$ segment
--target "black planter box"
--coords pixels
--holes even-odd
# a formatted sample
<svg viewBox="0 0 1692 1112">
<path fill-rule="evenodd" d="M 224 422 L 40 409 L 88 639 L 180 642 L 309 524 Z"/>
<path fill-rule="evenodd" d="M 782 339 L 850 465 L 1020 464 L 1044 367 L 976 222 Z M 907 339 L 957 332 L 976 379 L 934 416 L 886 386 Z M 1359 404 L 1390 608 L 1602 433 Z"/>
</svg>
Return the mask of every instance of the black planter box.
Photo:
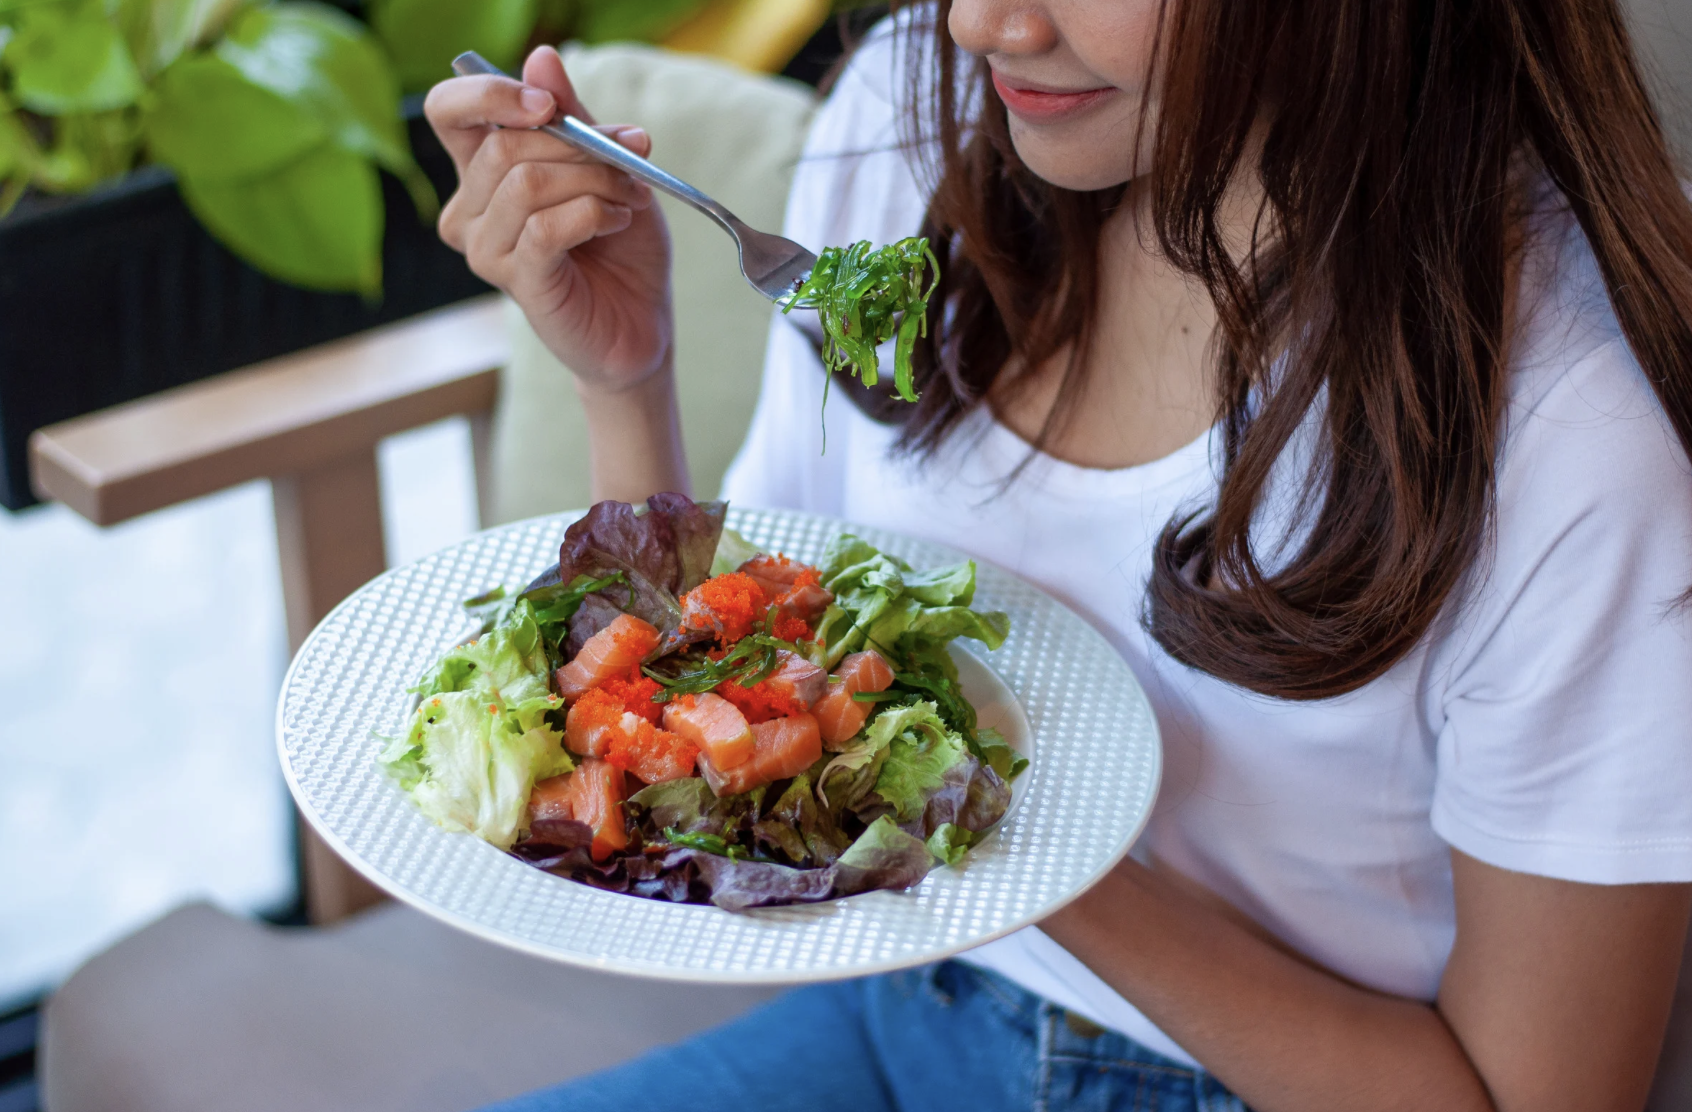
<svg viewBox="0 0 1692 1112">
<path fill-rule="evenodd" d="M 310 292 L 271 280 L 235 257 L 207 234 L 188 212 L 168 170 L 145 168 L 106 188 L 78 198 L 29 198 L 0 224 L 0 504 L 15 511 L 35 503 L 28 481 L 26 446 L 31 431 L 47 425 L 490 291 L 418 216 L 399 182 L 385 175 L 384 300 L 372 306 L 357 296 Z M 452 165 L 413 103 L 408 104 L 407 119 L 416 156 L 444 201 L 456 185 Z"/>
</svg>

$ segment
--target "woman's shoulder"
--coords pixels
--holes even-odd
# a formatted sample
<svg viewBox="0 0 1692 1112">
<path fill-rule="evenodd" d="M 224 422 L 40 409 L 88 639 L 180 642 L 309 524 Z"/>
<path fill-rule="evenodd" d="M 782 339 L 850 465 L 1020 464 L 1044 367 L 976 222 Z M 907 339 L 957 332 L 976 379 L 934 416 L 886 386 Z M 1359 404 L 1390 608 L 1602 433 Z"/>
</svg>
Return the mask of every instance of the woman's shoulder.
<svg viewBox="0 0 1692 1112">
<path fill-rule="evenodd" d="M 1597 262 L 1576 219 L 1558 195 L 1536 209 L 1523 262 L 1520 322 L 1514 337 L 1493 524 L 1449 647 L 1463 658 L 1485 660 L 1491 635 L 1500 629 L 1548 621 L 1538 652 L 1627 629 L 1640 645 L 1667 638 L 1656 652 L 1684 660 L 1692 628 L 1674 603 L 1692 584 L 1692 464 L 1615 316 Z"/>
<path fill-rule="evenodd" d="M 1652 510 L 1635 502 L 1639 497 L 1655 500 L 1654 514 L 1692 512 L 1692 469 L 1665 412 L 1618 322 L 1599 264 L 1580 225 L 1561 193 L 1547 185 L 1536 199 L 1523 258 L 1519 326 L 1513 343 L 1500 486 L 1501 501 L 1508 495 L 1564 506 L 1564 513 L 1601 512 L 1606 518 Z"/>
</svg>

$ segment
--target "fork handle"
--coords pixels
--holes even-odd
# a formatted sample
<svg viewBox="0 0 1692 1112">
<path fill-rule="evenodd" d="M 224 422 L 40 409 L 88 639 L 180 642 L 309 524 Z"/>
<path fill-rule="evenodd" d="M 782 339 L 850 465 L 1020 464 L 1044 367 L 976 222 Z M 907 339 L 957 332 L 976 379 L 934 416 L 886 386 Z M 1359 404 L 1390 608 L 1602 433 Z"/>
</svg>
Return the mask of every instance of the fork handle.
<svg viewBox="0 0 1692 1112">
<path fill-rule="evenodd" d="M 538 129 L 597 159 L 610 164 L 690 205 L 711 218 L 737 239 L 744 224 L 727 209 L 706 194 L 634 153 L 573 116 L 562 115 L 552 124 L 542 125 Z M 509 76 L 476 52 L 470 51 L 459 55 L 452 63 L 453 71 L 461 76 L 482 75 Z"/>
</svg>

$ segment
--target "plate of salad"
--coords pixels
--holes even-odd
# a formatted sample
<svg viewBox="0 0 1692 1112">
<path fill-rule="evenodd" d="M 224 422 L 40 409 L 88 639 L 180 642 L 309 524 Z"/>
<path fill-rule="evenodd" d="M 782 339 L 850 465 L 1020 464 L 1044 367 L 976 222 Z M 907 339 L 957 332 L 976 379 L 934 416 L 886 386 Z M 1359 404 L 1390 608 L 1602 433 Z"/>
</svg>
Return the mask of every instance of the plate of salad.
<svg viewBox="0 0 1692 1112">
<path fill-rule="evenodd" d="M 607 970 L 684 980 L 788 983 L 872 973 L 941 959 L 1037 920 L 1085 890 L 1125 854 L 1150 814 L 1161 766 L 1155 719 L 1124 661 L 1093 628 L 1037 588 L 943 546 L 797 512 L 752 510 L 658 494 L 641 508 L 615 502 L 495 529 L 374 580 L 335 609 L 302 646 L 287 674 L 278 710 L 278 741 L 287 782 L 308 821 L 358 870 L 401 900 L 489 939 L 546 957 Z"/>
</svg>

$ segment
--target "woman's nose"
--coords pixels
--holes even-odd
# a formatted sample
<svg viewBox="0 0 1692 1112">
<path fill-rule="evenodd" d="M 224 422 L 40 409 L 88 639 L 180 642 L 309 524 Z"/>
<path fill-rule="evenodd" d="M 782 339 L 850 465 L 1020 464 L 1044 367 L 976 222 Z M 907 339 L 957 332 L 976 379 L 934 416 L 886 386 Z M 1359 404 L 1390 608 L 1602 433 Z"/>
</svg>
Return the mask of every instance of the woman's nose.
<svg viewBox="0 0 1692 1112">
<path fill-rule="evenodd" d="M 951 35 L 960 48 L 975 56 L 1002 55 L 1025 56 L 1046 53 L 1058 44 L 1058 31 L 1043 4 L 1029 0 L 955 0 L 949 12 L 948 24 Z"/>
</svg>

